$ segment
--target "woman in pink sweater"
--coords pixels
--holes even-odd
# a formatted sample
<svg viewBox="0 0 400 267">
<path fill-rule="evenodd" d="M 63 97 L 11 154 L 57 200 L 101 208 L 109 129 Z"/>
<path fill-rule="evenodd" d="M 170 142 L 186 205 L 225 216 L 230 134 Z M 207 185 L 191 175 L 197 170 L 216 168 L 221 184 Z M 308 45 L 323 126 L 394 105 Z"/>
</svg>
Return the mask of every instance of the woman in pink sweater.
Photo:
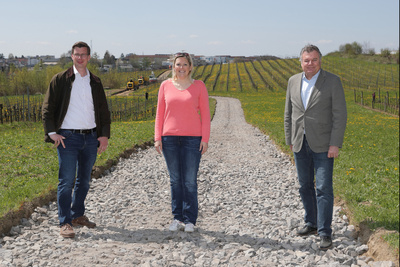
<svg viewBox="0 0 400 267">
<path fill-rule="evenodd" d="M 168 169 L 170 177 L 171 195 L 171 202 L 172 212 L 174 219 L 169 228 L 170 231 L 184 230 L 187 232 L 193 232 L 198 215 L 197 180 L 197 176 L 201 155 L 207 151 L 210 134 L 210 113 L 209 108 L 208 93 L 204 83 L 199 80 L 193 80 L 191 76 L 193 66 L 191 56 L 187 53 L 177 53 L 174 58 L 172 69 L 172 78 L 165 81 L 161 84 L 158 95 L 158 102 L 155 126 L 155 147 L 158 153 L 163 153 Z"/>
</svg>

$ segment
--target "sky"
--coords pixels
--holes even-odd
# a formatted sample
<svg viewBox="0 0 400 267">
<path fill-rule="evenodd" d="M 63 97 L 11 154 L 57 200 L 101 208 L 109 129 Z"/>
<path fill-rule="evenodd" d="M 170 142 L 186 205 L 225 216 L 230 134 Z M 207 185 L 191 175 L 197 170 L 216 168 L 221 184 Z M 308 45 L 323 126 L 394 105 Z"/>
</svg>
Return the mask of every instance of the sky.
<svg viewBox="0 0 400 267">
<path fill-rule="evenodd" d="M 103 58 L 106 51 L 118 58 L 123 54 L 133 53 L 139 55 L 170 54 L 182 51 L 197 55 L 210 56 L 226 55 L 235 56 L 253 56 L 270 55 L 283 58 L 297 57 L 302 47 L 310 43 L 319 47 L 323 55 L 339 50 L 340 45 L 355 42 L 379 52 L 383 49 L 399 49 L 399 0 L 273 0 L 199 0 L 195 1 L 157 0 L 80 0 L 59 1 L 51 0 L 0 0 L 0 54 L 7 58 L 12 54 L 17 57 L 43 55 L 53 55 L 57 58 L 71 50 L 72 45 L 77 41 L 86 41 L 99 57 Z"/>
</svg>

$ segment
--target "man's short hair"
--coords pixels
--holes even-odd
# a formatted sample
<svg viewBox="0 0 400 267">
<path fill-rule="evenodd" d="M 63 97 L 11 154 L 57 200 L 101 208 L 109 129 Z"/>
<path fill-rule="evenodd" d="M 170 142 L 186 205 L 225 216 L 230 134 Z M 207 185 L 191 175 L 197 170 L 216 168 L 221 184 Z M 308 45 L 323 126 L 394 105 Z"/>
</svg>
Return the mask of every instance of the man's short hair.
<svg viewBox="0 0 400 267">
<path fill-rule="evenodd" d="M 300 61 L 302 61 L 302 56 L 304 52 L 310 53 L 314 51 L 317 51 L 320 57 L 321 60 L 322 56 L 322 55 L 318 47 L 314 45 L 310 44 L 308 44 L 304 47 L 303 47 L 300 53 Z"/>
<path fill-rule="evenodd" d="M 79 41 L 75 43 L 72 47 L 72 52 L 70 53 L 74 53 L 74 49 L 77 47 L 80 48 L 85 47 L 87 48 L 87 52 L 89 56 L 90 54 L 90 48 L 88 44 L 82 41 Z"/>
</svg>

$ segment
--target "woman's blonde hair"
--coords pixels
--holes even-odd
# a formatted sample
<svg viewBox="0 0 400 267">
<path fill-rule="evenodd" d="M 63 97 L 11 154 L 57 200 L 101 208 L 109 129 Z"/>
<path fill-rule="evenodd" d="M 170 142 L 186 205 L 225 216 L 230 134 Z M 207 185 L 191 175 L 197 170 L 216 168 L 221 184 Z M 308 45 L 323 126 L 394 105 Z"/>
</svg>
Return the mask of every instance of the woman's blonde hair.
<svg viewBox="0 0 400 267">
<path fill-rule="evenodd" d="M 190 67 L 193 67 L 193 62 L 191 57 L 189 53 L 183 52 L 179 52 L 174 55 L 174 58 L 172 68 L 172 78 L 173 80 L 177 80 L 177 78 L 174 66 L 177 59 L 183 57 L 187 59 Z M 189 78 L 192 79 L 192 70 L 190 70 L 189 73 Z"/>
</svg>

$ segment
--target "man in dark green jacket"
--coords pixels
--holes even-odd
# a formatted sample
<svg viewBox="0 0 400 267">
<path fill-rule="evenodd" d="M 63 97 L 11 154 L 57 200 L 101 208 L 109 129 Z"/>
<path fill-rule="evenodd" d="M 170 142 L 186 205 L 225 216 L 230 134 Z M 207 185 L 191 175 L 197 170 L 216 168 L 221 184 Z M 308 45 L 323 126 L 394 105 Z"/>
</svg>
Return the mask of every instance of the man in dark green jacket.
<svg viewBox="0 0 400 267">
<path fill-rule="evenodd" d="M 61 228 L 60 235 L 67 238 L 72 238 L 76 235 L 72 226 L 86 226 L 92 228 L 97 226 L 86 217 L 84 202 L 88 193 L 92 169 L 97 157 L 97 153 L 101 153 L 106 150 L 110 136 L 110 129 L 111 119 L 104 90 L 101 81 L 86 68 L 90 57 L 90 48 L 85 42 L 76 42 L 72 48 L 73 67 L 55 75 L 51 81 L 42 106 L 42 115 L 46 142 L 52 142 L 57 149 L 59 161 L 59 181 L 57 195 L 59 220 Z"/>
</svg>

